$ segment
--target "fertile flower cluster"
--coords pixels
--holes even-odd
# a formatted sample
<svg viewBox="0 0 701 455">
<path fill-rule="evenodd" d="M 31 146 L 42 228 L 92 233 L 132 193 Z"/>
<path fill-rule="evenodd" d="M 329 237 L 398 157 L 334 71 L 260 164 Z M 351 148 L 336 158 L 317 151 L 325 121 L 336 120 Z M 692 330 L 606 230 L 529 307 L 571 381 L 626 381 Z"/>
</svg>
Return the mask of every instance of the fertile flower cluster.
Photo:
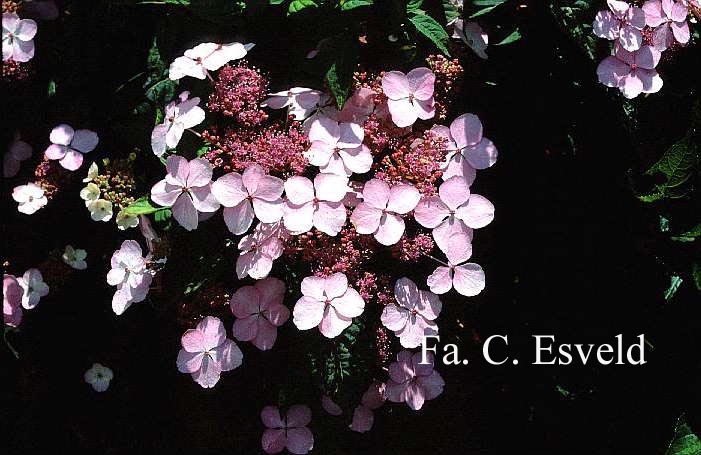
<svg viewBox="0 0 701 455">
<path fill-rule="evenodd" d="M 656 69 L 664 51 L 688 44 L 691 35 L 689 25 L 687 20 L 693 8 L 684 0 L 648 0 L 640 7 L 621 0 L 607 0 L 608 10 L 598 11 L 593 24 L 593 30 L 596 36 L 613 41 L 612 55 L 605 58 L 598 66 L 597 73 L 600 82 L 606 86 L 618 88 L 626 98 L 634 98 L 643 93 L 657 93 L 662 87 L 663 81 Z"/>
<path fill-rule="evenodd" d="M 207 105 L 208 109 L 214 112 L 218 112 L 228 117 L 232 117 L 239 123 L 245 126 L 252 126 L 260 124 L 268 118 L 267 113 L 260 108 L 260 104 L 267 96 L 268 82 L 257 69 L 248 67 L 244 61 L 235 66 L 225 65 L 219 72 Z"/>
<path fill-rule="evenodd" d="M 92 163 L 88 171 L 88 175 L 82 181 L 87 184 L 80 192 L 80 196 L 94 221 L 102 221 L 106 222 L 111 220 L 115 208 L 119 210 L 116 217 L 116 222 L 119 229 L 124 230 L 139 225 L 139 218 L 126 212 L 124 209 L 134 202 L 133 192 L 135 188 L 135 181 L 132 169 L 134 154 L 127 159 L 103 160 L 104 170 L 101 174 L 96 163 Z"/>
</svg>

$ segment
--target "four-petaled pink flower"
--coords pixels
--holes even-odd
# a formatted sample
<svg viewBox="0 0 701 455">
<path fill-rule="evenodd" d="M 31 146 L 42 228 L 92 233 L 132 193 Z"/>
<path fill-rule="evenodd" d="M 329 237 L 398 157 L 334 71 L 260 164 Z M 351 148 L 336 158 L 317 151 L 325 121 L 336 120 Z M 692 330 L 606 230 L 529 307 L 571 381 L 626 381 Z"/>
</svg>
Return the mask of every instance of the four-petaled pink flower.
<svg viewBox="0 0 701 455">
<path fill-rule="evenodd" d="M 159 205 L 172 208 L 173 216 L 181 226 L 188 230 L 195 230 L 198 225 L 198 212 L 214 212 L 219 208 L 219 204 L 211 193 L 212 166 L 206 159 L 197 158 L 190 161 L 177 155 L 172 155 L 167 158 L 166 167 L 167 173 L 165 178 L 154 185 L 151 191 L 151 199 Z"/>
<path fill-rule="evenodd" d="M 95 149 L 99 141 L 98 135 L 94 132 L 86 129 L 75 130 L 70 126 L 66 124 L 61 124 L 54 128 L 50 134 L 50 141 L 53 143 L 46 149 L 45 154 L 46 158 L 53 160 L 58 160 L 62 167 L 68 170 L 77 170 L 82 165 L 83 159 L 83 154 L 91 151 Z"/>
<path fill-rule="evenodd" d="M 276 278 L 266 278 L 259 281 L 253 286 L 245 286 L 238 289 L 233 295 L 230 302 L 231 311 L 237 318 L 233 326 L 233 337 L 241 341 L 250 341 L 261 350 L 268 350 L 272 348 L 276 340 L 278 327 L 282 325 L 289 319 L 290 313 L 287 307 L 283 305 L 285 286 L 283 282 Z"/>
<path fill-rule="evenodd" d="M 246 56 L 247 53 L 255 44 L 243 44 L 236 42 L 225 44 L 221 44 L 208 42 L 200 44 L 191 49 L 186 50 L 183 56 L 176 58 L 171 64 L 169 68 L 169 78 L 172 80 L 177 80 L 185 76 L 189 76 L 203 80 L 207 77 L 208 71 L 216 71 L 230 61 L 240 59 Z"/>
<path fill-rule="evenodd" d="M 31 157 L 32 153 L 32 147 L 27 143 L 16 138 L 5 153 L 3 157 L 3 177 L 8 178 L 14 177 L 19 171 L 21 162 Z"/>
<path fill-rule="evenodd" d="M 596 16 L 593 25 L 593 31 L 599 37 L 610 40 L 617 40 L 623 48 L 629 51 L 633 51 L 637 50 L 641 47 L 643 40 L 641 31 L 645 26 L 645 14 L 641 8 L 631 5 L 624 1 L 614 0 L 607 0 L 610 11 L 599 11 Z"/>
<path fill-rule="evenodd" d="M 334 174 L 321 173 L 316 176 L 313 183 L 306 177 L 296 176 L 290 177 L 284 184 L 286 195 L 288 200 L 284 212 L 284 226 L 293 234 L 300 234 L 308 231 L 313 227 L 331 236 L 336 236 L 346 222 L 346 210 L 341 201 L 349 190 L 347 177 Z"/>
<path fill-rule="evenodd" d="M 485 287 L 485 275 L 483 269 L 477 263 L 466 263 L 472 253 L 471 240 L 466 233 L 456 233 L 447 238 L 447 244 L 441 248 L 446 255 L 449 263 L 444 266 L 439 266 L 427 279 L 427 283 L 431 291 L 436 294 L 444 294 L 454 287 L 459 294 L 470 297 L 479 294 Z"/>
<path fill-rule="evenodd" d="M 23 290 L 14 275 L 3 274 L 3 310 L 4 324 L 13 327 L 18 327 L 21 323 L 23 314 L 22 303 Z"/>
<path fill-rule="evenodd" d="M 217 201 L 224 206 L 223 214 L 224 220 L 228 228 L 233 234 L 238 235 L 245 233 L 250 227 L 255 217 L 264 223 L 274 223 L 281 219 L 283 212 L 283 202 L 281 198 L 285 183 L 280 179 L 266 174 L 261 166 L 254 164 L 247 168 L 242 175 L 234 172 L 223 175 L 212 184 L 212 192 Z"/>
<path fill-rule="evenodd" d="M 378 242 L 384 245 L 392 245 L 398 242 L 405 230 L 405 223 L 401 216 L 409 212 L 415 208 L 421 197 L 417 189 L 412 185 L 401 183 L 391 187 L 384 181 L 377 179 L 372 179 L 365 184 L 363 191 L 363 202 L 357 205 L 351 216 L 351 221 L 359 234 L 373 234 Z"/>
<path fill-rule="evenodd" d="M 435 103 L 433 98 L 435 78 L 434 74 L 429 68 L 421 67 L 412 70 L 407 74 L 397 71 L 386 72 L 381 81 L 383 91 L 388 99 L 387 104 L 393 122 L 400 127 L 407 127 L 413 125 L 418 118 L 425 120 L 432 118 L 435 114 Z"/>
<path fill-rule="evenodd" d="M 23 290 L 22 303 L 23 308 L 28 309 L 32 309 L 37 306 L 41 299 L 49 294 L 49 286 L 44 281 L 41 271 L 36 268 L 30 268 L 24 273 L 22 277 L 16 278 Z"/>
<path fill-rule="evenodd" d="M 424 335 L 434 335 L 438 333 L 438 326 L 434 321 L 441 312 L 442 305 L 437 295 L 431 292 L 419 290 L 413 281 L 405 277 L 396 281 L 394 291 L 396 303 L 390 303 L 385 306 L 381 316 L 381 321 L 384 326 L 393 331 L 400 339 L 401 345 L 406 348 L 415 348 L 424 342 Z"/>
<path fill-rule="evenodd" d="M 372 155 L 368 147 L 362 144 L 364 137 L 364 132 L 361 124 L 351 123 L 339 123 L 327 117 L 320 117 L 311 124 L 309 135 L 311 146 L 306 155 L 311 165 L 318 166 L 322 172 L 345 176 L 349 176 L 354 173 L 361 174 L 369 171 L 373 161 Z"/>
<path fill-rule="evenodd" d="M 273 261 L 281 256 L 284 250 L 284 245 L 282 240 L 289 235 L 281 224 L 281 222 L 267 224 L 265 223 L 260 223 L 255 227 L 253 232 L 243 237 L 238 244 L 238 248 L 240 252 L 236 262 L 236 272 L 239 279 L 249 276 L 254 279 L 261 279 L 266 277 L 272 269 Z"/>
<path fill-rule="evenodd" d="M 690 36 L 689 26 L 687 21 L 688 11 L 688 7 L 681 2 L 676 2 L 673 0 L 649 0 L 644 4 L 642 8 L 645 14 L 645 20 L 647 25 L 654 28 L 653 37 L 653 45 L 660 51 L 667 49 L 676 41 L 681 44 L 685 44 L 689 42 Z"/>
<path fill-rule="evenodd" d="M 428 352 L 425 359 L 428 363 L 422 364 L 422 352 L 413 353 L 405 350 L 397 354 L 397 361 L 390 364 L 389 369 L 390 380 L 386 384 L 385 393 L 390 401 L 399 403 L 404 402 L 413 410 L 421 409 L 425 401 L 434 399 L 442 393 L 445 384 L 440 374 L 434 370 L 434 358 L 432 353 Z"/>
<path fill-rule="evenodd" d="M 36 22 L 30 19 L 20 19 L 16 13 L 3 13 L 2 20 L 2 49 L 3 61 L 7 61 L 11 59 L 17 62 L 27 62 L 33 58 L 35 50 L 33 39 L 37 31 L 37 26 Z"/>
<path fill-rule="evenodd" d="M 342 273 L 336 273 L 327 277 L 310 276 L 303 279 L 301 285 L 302 297 L 298 300 L 293 311 L 293 323 L 301 330 L 307 330 L 318 326 L 321 333 L 328 338 L 333 338 L 341 334 L 345 329 L 351 325 L 353 317 L 360 316 L 364 310 L 365 302 L 357 291 L 349 286 L 346 275 Z"/>
<path fill-rule="evenodd" d="M 454 119 L 449 128 L 438 124 L 432 128 L 431 132 L 445 139 L 447 152 L 445 161 L 442 166 L 444 180 L 457 176 L 464 177 L 471 185 L 476 176 L 476 170 L 485 169 L 492 166 L 497 160 L 498 152 L 493 142 L 483 136 L 483 127 L 479 118 L 473 114 L 464 114 Z"/>
<path fill-rule="evenodd" d="M 233 370 L 242 364 L 243 356 L 242 352 L 234 342 L 226 337 L 226 331 L 221 321 L 217 317 L 206 316 L 194 329 L 186 330 L 181 339 L 182 348 L 178 354 L 176 363 L 179 371 L 183 373 L 190 373 L 193 379 L 204 388 L 211 388 L 217 383 L 222 372 Z"/>
<path fill-rule="evenodd" d="M 663 82 L 655 69 L 661 57 L 660 51 L 651 46 L 643 46 L 635 52 L 629 52 L 616 45 L 615 54 L 604 59 L 599 65 L 597 69 L 598 78 L 601 83 L 609 87 L 617 87 L 627 99 L 634 98 L 641 93 L 656 93 L 661 89 Z"/>
<path fill-rule="evenodd" d="M 110 260 L 111 268 L 107 275 L 107 283 L 113 286 L 118 286 L 112 300 L 112 308 L 116 315 L 120 315 L 133 303 L 137 303 L 143 301 L 148 293 L 153 276 L 148 268 L 149 257 L 142 257 L 142 250 L 138 242 L 131 240 L 125 240 L 119 249 L 114 252 Z"/>
<path fill-rule="evenodd" d="M 372 428 L 374 421 L 374 415 L 373 411 L 383 405 L 386 399 L 385 388 L 385 384 L 375 381 L 369 387 L 363 395 L 361 399 L 361 403 L 356 407 L 354 411 L 351 425 L 349 426 L 352 431 L 363 433 L 368 431 Z"/>
<path fill-rule="evenodd" d="M 359 87 L 354 93 L 344 104 L 342 109 L 338 114 L 336 119 L 340 122 L 349 122 L 363 124 L 368 118 L 375 108 L 375 100 L 376 94 L 372 89 L 365 87 Z"/>
<path fill-rule="evenodd" d="M 269 454 L 275 454 L 280 452 L 286 448 L 290 453 L 300 455 L 306 454 L 313 448 L 314 442 L 313 434 L 307 427 L 311 421 L 311 410 L 306 405 L 293 405 L 288 409 L 284 418 L 281 417 L 280 410 L 274 406 L 267 406 L 261 410 L 261 419 L 264 425 L 267 427 L 262 436 L 261 444 L 264 451 Z"/>
<path fill-rule="evenodd" d="M 162 156 L 167 149 L 174 149 L 178 144 L 181 139 L 185 129 L 194 127 L 202 122 L 205 118 L 205 113 L 203 109 L 199 107 L 200 98 L 196 97 L 188 99 L 190 93 L 186 91 L 179 95 L 179 102 L 173 101 L 166 105 L 164 114 L 163 123 L 155 126 L 152 132 L 151 139 L 152 150 L 156 156 Z"/>
<path fill-rule="evenodd" d="M 414 218 L 422 226 L 433 229 L 433 236 L 439 246 L 443 251 L 448 237 L 455 233 L 460 232 L 470 235 L 470 230 L 484 227 L 494 219 L 494 207 L 492 203 L 481 195 L 471 193 L 467 181 L 461 177 L 453 177 L 440 184 L 438 195 L 426 196 L 421 199 L 414 210 Z"/>
</svg>

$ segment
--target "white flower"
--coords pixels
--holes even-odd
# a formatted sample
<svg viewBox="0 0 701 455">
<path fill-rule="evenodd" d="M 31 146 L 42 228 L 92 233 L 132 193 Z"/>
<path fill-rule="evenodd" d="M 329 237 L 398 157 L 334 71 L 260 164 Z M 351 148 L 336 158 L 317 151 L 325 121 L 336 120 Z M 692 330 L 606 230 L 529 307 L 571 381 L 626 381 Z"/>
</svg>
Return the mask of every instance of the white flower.
<svg viewBox="0 0 701 455">
<path fill-rule="evenodd" d="M 185 91 L 179 95 L 180 103 L 173 101 L 168 104 L 165 108 L 164 119 L 163 123 L 155 126 L 152 132 L 151 139 L 151 143 L 153 151 L 156 156 L 162 156 L 168 148 L 175 148 L 178 144 L 185 130 L 201 123 L 205 118 L 205 113 L 203 109 L 198 106 L 201 98 L 195 97 L 188 100 L 189 92 Z"/>
<path fill-rule="evenodd" d="M 323 94 L 319 91 L 303 87 L 293 87 L 288 90 L 269 94 L 269 98 L 264 101 L 261 106 L 273 109 L 280 109 L 284 107 L 288 107 L 288 114 L 293 116 L 294 120 L 303 120 L 311 115 L 319 105 Z"/>
<path fill-rule="evenodd" d="M 34 213 L 46 205 L 48 201 L 45 195 L 42 187 L 30 182 L 28 184 L 15 187 L 13 190 L 12 196 L 15 201 L 19 203 L 18 210 L 19 212 L 30 215 Z"/>
<path fill-rule="evenodd" d="M 33 58 L 35 50 L 33 39 L 37 31 L 37 26 L 36 22 L 30 19 L 20 19 L 16 13 L 3 13 L 2 22 L 2 49 L 3 61 L 7 61 L 11 59 L 17 62 L 27 62 Z"/>
<path fill-rule="evenodd" d="M 124 230 L 135 227 L 139 224 L 139 220 L 138 216 L 128 214 L 123 211 L 125 210 L 120 210 L 116 217 L 116 222 L 120 230 Z"/>
<path fill-rule="evenodd" d="M 98 167 L 94 161 L 89 167 L 87 176 L 82 181 L 86 183 L 89 182 L 93 181 L 98 175 Z"/>
<path fill-rule="evenodd" d="M 237 42 L 227 44 L 207 43 L 203 43 L 191 49 L 185 51 L 184 56 L 176 58 L 169 68 L 169 78 L 172 80 L 177 80 L 185 76 L 189 76 L 204 80 L 210 71 L 217 70 L 230 61 L 243 58 L 254 45 L 251 43 L 245 45 Z"/>
<path fill-rule="evenodd" d="M 70 245 L 66 245 L 64 253 L 62 256 L 63 261 L 68 265 L 73 268 L 79 270 L 83 270 L 87 268 L 87 264 L 85 260 L 87 256 L 87 252 L 82 249 L 75 249 Z"/>
<path fill-rule="evenodd" d="M 112 202 L 102 199 L 98 199 L 91 202 L 87 205 L 88 210 L 90 211 L 91 217 L 94 221 L 108 221 L 112 218 L 113 212 Z"/>
<path fill-rule="evenodd" d="M 80 191 L 80 197 L 85 201 L 86 207 L 93 201 L 99 199 L 100 195 L 100 189 L 96 184 L 92 183 L 88 183 L 88 185 Z"/>
<path fill-rule="evenodd" d="M 40 299 L 49 293 L 49 286 L 43 281 L 43 277 L 40 271 L 35 268 L 31 268 L 26 271 L 22 277 L 16 279 L 24 291 L 22 298 L 22 306 L 26 309 L 32 309 L 39 303 Z"/>
<path fill-rule="evenodd" d="M 114 376 L 111 369 L 95 362 L 90 369 L 85 372 L 84 377 L 85 382 L 92 386 L 93 389 L 97 392 L 105 392 L 109 387 L 110 382 Z"/>
</svg>

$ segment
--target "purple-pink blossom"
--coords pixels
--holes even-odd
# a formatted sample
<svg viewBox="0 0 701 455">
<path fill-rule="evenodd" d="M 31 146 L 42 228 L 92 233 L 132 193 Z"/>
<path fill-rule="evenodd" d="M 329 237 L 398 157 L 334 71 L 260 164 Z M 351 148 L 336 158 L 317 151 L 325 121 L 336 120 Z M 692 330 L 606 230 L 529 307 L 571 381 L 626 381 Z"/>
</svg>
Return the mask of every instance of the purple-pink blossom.
<svg viewBox="0 0 701 455">
<path fill-rule="evenodd" d="M 388 98 L 387 105 L 393 122 L 400 127 L 407 127 L 413 125 L 417 119 L 427 120 L 435 116 L 435 104 L 433 96 L 434 92 L 435 76 L 429 68 L 421 67 L 412 70 L 407 74 L 397 71 L 391 71 L 384 74 L 381 83 L 383 91 Z"/>
<path fill-rule="evenodd" d="M 261 350 L 268 350 L 272 348 L 277 338 L 277 327 L 281 326 L 289 319 L 290 313 L 287 307 L 283 303 L 285 291 L 285 284 L 277 278 L 268 277 L 257 282 L 252 286 L 243 286 L 234 293 L 230 301 L 231 310 L 236 318 L 233 327 L 233 337 L 240 341 L 249 341 Z"/>
<path fill-rule="evenodd" d="M 689 25 L 687 21 L 688 12 L 688 8 L 682 1 L 666 0 L 649 0 L 644 4 L 642 8 L 645 14 L 645 21 L 648 26 L 654 28 L 652 41 L 655 48 L 662 51 L 672 46 L 675 41 L 681 44 L 689 43 L 690 33 Z"/>
<path fill-rule="evenodd" d="M 312 123 L 309 132 L 310 148 L 306 153 L 309 163 L 319 167 L 321 172 L 331 173 L 348 177 L 354 173 L 361 174 L 369 171 L 373 161 L 372 155 L 368 147 L 362 144 L 365 132 L 360 124 L 339 122 L 326 117 L 320 117 Z"/>
<path fill-rule="evenodd" d="M 249 167 L 241 174 L 234 172 L 226 174 L 215 181 L 212 185 L 212 192 L 217 201 L 224 206 L 223 214 L 224 220 L 231 233 L 238 235 L 245 233 L 250 227 L 254 218 L 258 218 L 262 223 L 273 223 L 279 221 L 283 214 L 283 202 L 281 198 L 285 183 L 280 179 L 266 174 L 261 166 L 254 164 Z"/>
<path fill-rule="evenodd" d="M 267 224 L 265 223 L 259 223 L 254 229 L 252 233 L 242 237 L 238 245 L 239 253 L 236 263 L 236 272 L 239 279 L 249 276 L 254 279 L 261 279 L 266 277 L 272 269 L 273 261 L 281 256 L 284 250 L 284 245 L 283 240 L 289 235 L 280 222 Z"/>
<path fill-rule="evenodd" d="M 143 301 L 148 293 L 153 276 L 148 267 L 148 257 L 142 257 L 142 248 L 135 240 L 125 240 L 119 249 L 114 252 L 110 260 L 111 269 L 107 275 L 107 282 L 112 286 L 118 286 L 112 300 L 112 308 L 116 315 L 121 315 L 133 303 L 137 303 Z"/>
<path fill-rule="evenodd" d="M 83 160 L 83 154 L 87 153 L 95 149 L 99 141 L 98 135 L 94 132 L 86 129 L 75 130 L 70 126 L 66 124 L 61 124 L 54 128 L 50 134 L 50 141 L 53 143 L 46 149 L 45 154 L 46 158 L 53 160 L 59 160 L 60 165 L 68 170 L 74 171 L 81 167 Z"/>
<path fill-rule="evenodd" d="M 328 338 L 333 338 L 341 334 L 345 329 L 351 325 L 353 318 L 361 315 L 365 306 L 365 302 L 357 291 L 348 285 L 348 281 L 346 275 L 342 273 L 336 273 L 327 277 L 310 276 L 303 279 L 301 285 L 302 296 L 297 302 L 293 311 L 293 322 L 301 330 L 308 330 L 318 326 L 321 333 Z"/>
<path fill-rule="evenodd" d="M 312 433 L 307 426 L 311 421 L 311 411 L 308 406 L 302 405 L 292 405 L 283 416 L 277 406 L 267 406 L 261 410 L 261 419 L 266 428 L 262 436 L 261 442 L 262 448 L 267 454 L 273 454 L 280 453 L 286 448 L 290 453 L 300 455 L 306 454 L 313 448 L 314 442 L 314 438 Z"/>
<path fill-rule="evenodd" d="M 30 19 L 20 19 L 16 13 L 3 13 L 2 20 L 2 46 L 3 62 L 10 60 L 17 62 L 27 62 L 34 57 L 35 48 L 33 39 L 37 31 L 37 25 L 35 21 Z"/>
<path fill-rule="evenodd" d="M 203 109 L 199 107 L 200 97 L 189 98 L 189 92 L 185 91 L 179 95 L 179 102 L 173 101 L 166 105 L 162 124 L 156 125 L 152 131 L 151 140 L 152 149 L 155 155 L 160 157 L 165 153 L 167 149 L 174 149 L 180 141 L 185 130 L 201 123 L 205 118 L 205 113 Z"/>
<path fill-rule="evenodd" d="M 183 373 L 190 373 L 195 382 L 204 388 L 213 388 L 219 380 L 222 372 L 233 370 L 242 364 L 243 356 L 242 352 L 234 342 L 226 337 L 226 333 L 223 323 L 216 317 L 206 316 L 194 329 L 186 330 L 181 339 L 182 349 L 179 351 L 176 362 L 178 370 Z"/>
<path fill-rule="evenodd" d="M 631 5 L 625 1 L 613 0 L 608 0 L 607 3 L 610 10 L 599 11 L 596 16 L 593 25 L 593 32 L 599 37 L 611 40 L 617 40 L 622 47 L 629 51 L 634 51 L 640 48 L 643 42 L 642 31 L 645 25 L 645 14 L 641 8 Z"/>
<path fill-rule="evenodd" d="M 405 277 L 396 281 L 394 291 L 396 302 L 387 304 L 384 308 L 381 317 L 381 321 L 384 326 L 391 330 L 399 337 L 401 345 L 406 348 L 415 348 L 422 344 L 426 335 L 434 335 L 438 333 L 438 326 L 434 321 L 441 312 L 442 306 L 438 296 L 431 292 L 419 290 L 413 281 Z"/>
<path fill-rule="evenodd" d="M 405 230 L 405 223 L 401 216 L 408 213 L 415 208 L 421 197 L 419 192 L 413 185 L 402 183 L 390 187 L 386 182 L 378 179 L 372 179 L 363 186 L 363 201 L 356 206 L 351 216 L 351 221 L 359 234 L 373 234 L 377 241 L 384 245 L 392 245 L 398 242 Z"/>
<path fill-rule="evenodd" d="M 361 399 L 361 403 L 355 408 L 352 419 L 351 425 L 349 426 L 352 431 L 363 433 L 369 431 L 372 427 L 374 423 L 374 410 L 382 406 L 387 398 L 385 392 L 385 384 L 380 382 L 374 381 L 363 395 Z"/>
<path fill-rule="evenodd" d="M 630 52 L 617 45 L 614 54 L 606 58 L 598 65 L 597 72 L 599 81 L 606 86 L 618 88 L 626 98 L 634 98 L 641 93 L 657 93 L 661 88 L 664 82 L 655 69 L 661 57 L 661 52 L 654 47 L 645 45 L 635 52 Z"/>
<path fill-rule="evenodd" d="M 4 274 L 3 279 L 3 310 L 4 324 L 13 327 L 19 327 L 23 317 L 22 302 L 23 290 L 14 275 Z"/>
<path fill-rule="evenodd" d="M 422 353 L 418 352 L 413 354 L 409 351 L 405 350 L 397 354 L 397 361 L 390 364 L 389 369 L 390 380 L 386 383 L 385 394 L 390 401 L 399 403 L 404 402 L 413 410 L 421 409 L 425 401 L 432 400 L 441 394 L 445 384 L 440 374 L 434 370 L 434 358 L 431 352 L 426 353 L 426 363 L 422 364 Z"/>
<path fill-rule="evenodd" d="M 347 177 L 328 173 L 320 173 L 314 178 L 314 182 L 305 177 L 299 176 L 290 177 L 284 184 L 287 201 L 284 212 L 284 225 L 291 233 L 296 234 L 307 232 L 313 227 L 331 236 L 336 236 L 346 222 L 346 210 L 341 201 L 349 190 Z"/>
<path fill-rule="evenodd" d="M 446 255 L 448 260 L 447 264 L 436 268 L 434 272 L 428 277 L 427 282 L 430 290 L 436 294 L 444 294 L 454 287 L 459 294 L 470 297 L 479 294 L 485 287 L 485 275 L 483 269 L 478 264 L 465 262 L 470 258 L 472 253 L 471 240 L 467 234 L 458 232 L 449 236 L 441 248 Z"/>
<path fill-rule="evenodd" d="M 211 192 L 212 165 L 206 160 L 201 158 L 197 158 L 190 161 L 177 155 L 170 155 L 166 162 L 167 173 L 164 179 L 155 184 L 151 190 L 151 199 L 159 205 L 172 208 L 173 216 L 178 223 L 187 230 L 195 230 L 198 225 L 198 212 L 214 212 L 219 208 L 219 204 Z"/>
</svg>

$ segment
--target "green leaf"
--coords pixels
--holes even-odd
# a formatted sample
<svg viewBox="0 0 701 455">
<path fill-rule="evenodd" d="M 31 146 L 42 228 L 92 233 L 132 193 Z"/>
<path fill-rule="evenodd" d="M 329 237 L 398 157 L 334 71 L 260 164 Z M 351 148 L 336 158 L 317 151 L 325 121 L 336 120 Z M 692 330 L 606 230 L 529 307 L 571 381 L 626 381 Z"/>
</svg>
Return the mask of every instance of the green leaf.
<svg viewBox="0 0 701 455">
<path fill-rule="evenodd" d="M 701 454 L 701 440 L 691 430 L 683 416 L 678 421 L 674 432 L 674 436 L 667 449 L 664 455 L 697 455 Z"/>
<path fill-rule="evenodd" d="M 657 162 L 644 174 L 649 175 L 663 174 L 664 182 L 657 184 L 652 192 L 655 200 L 659 199 L 659 196 L 667 198 L 679 198 L 684 196 L 689 192 L 686 183 L 690 178 L 698 161 L 698 154 L 696 144 L 689 135 L 670 147 Z M 640 198 L 646 197 L 649 199 L 651 195 L 645 195 Z"/>
<path fill-rule="evenodd" d="M 210 146 L 208 145 L 204 145 L 198 149 L 196 153 L 197 157 L 201 157 L 205 155 L 210 149 Z"/>
<path fill-rule="evenodd" d="M 406 10 L 409 13 L 417 13 L 422 5 L 424 0 L 411 0 L 407 3 Z"/>
<path fill-rule="evenodd" d="M 367 6 L 371 6 L 374 4 L 374 0 L 341 0 L 341 10 L 344 11 L 351 10 L 360 7 Z"/>
<path fill-rule="evenodd" d="M 334 97 L 339 108 L 341 109 L 348 95 L 350 87 L 350 81 L 352 81 L 352 76 L 350 77 L 342 71 L 337 63 L 333 63 L 326 73 L 325 78 Z"/>
<path fill-rule="evenodd" d="M 318 5 L 315 1 L 311 0 L 293 0 L 290 4 L 288 8 L 288 15 L 296 13 L 310 7 L 318 7 Z"/>
<path fill-rule="evenodd" d="M 665 291 L 664 296 L 665 300 L 669 302 L 677 292 L 683 280 L 680 276 L 676 275 L 672 275 L 670 279 L 670 284 L 667 290 Z"/>
<path fill-rule="evenodd" d="M 512 43 L 520 39 L 521 39 L 522 36 L 517 28 L 514 31 L 505 38 L 499 42 L 494 45 L 504 45 Z"/>
<path fill-rule="evenodd" d="M 123 209 L 123 213 L 134 216 L 142 215 L 154 213 L 163 208 L 161 207 L 156 207 L 152 206 L 148 198 L 149 197 L 144 196 Z"/>
<path fill-rule="evenodd" d="M 449 0 L 443 0 L 442 3 L 446 21 L 446 23 L 449 23 L 456 19 L 460 16 L 460 12 L 457 6 L 453 1 Z"/>
<path fill-rule="evenodd" d="M 169 220 L 172 216 L 172 210 L 169 208 L 162 208 L 154 212 L 154 220 L 159 223 L 165 222 Z"/>
<path fill-rule="evenodd" d="M 701 222 L 689 230 L 683 233 L 676 236 L 672 236 L 671 239 L 675 241 L 684 242 L 691 242 L 696 240 L 701 234 Z"/>
<path fill-rule="evenodd" d="M 499 5 L 494 5 L 496 6 L 489 6 L 481 9 L 470 15 L 469 18 L 475 18 L 486 14 L 490 12 L 498 6 Z"/>
<path fill-rule="evenodd" d="M 50 80 L 47 87 L 47 96 L 50 97 L 54 96 L 56 92 L 56 87 L 57 89 L 56 83 L 54 80 Z"/>
<path fill-rule="evenodd" d="M 339 109 L 342 108 L 349 94 L 353 79 L 353 74 L 356 68 L 357 56 L 357 47 L 352 38 L 348 36 L 344 36 L 335 41 L 333 45 L 333 59 L 330 64 L 325 75 L 325 79 L 335 99 Z"/>
<path fill-rule="evenodd" d="M 506 2 L 508 0 L 472 0 L 472 4 L 476 6 L 490 6 L 495 7 L 500 5 Z"/>
<path fill-rule="evenodd" d="M 269 0 L 269 4 L 272 5 L 278 5 L 284 3 L 285 0 Z"/>
<path fill-rule="evenodd" d="M 147 57 L 147 78 L 142 88 L 146 89 L 145 94 L 147 99 L 157 104 L 164 104 L 174 97 L 175 91 L 176 83 L 168 78 L 168 66 L 161 56 L 156 37 L 154 37 L 152 44 Z"/>
<path fill-rule="evenodd" d="M 451 56 L 447 47 L 449 40 L 449 36 L 443 27 L 434 19 L 426 14 L 417 14 L 408 18 L 420 33 L 421 33 L 433 42 L 439 50 L 447 56 Z"/>
</svg>

